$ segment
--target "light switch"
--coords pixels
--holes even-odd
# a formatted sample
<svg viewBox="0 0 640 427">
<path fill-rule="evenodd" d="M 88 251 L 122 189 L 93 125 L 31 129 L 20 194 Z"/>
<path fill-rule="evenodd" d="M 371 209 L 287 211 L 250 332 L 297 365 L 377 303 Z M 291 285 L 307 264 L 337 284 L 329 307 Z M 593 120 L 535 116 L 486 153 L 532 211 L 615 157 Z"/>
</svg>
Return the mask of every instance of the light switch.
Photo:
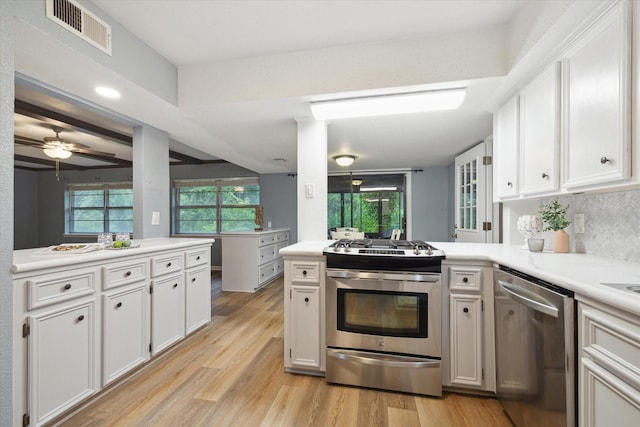
<svg viewBox="0 0 640 427">
<path fill-rule="evenodd" d="M 314 198 L 315 194 L 314 185 L 313 183 L 307 183 L 309 184 L 305 184 L 305 197 L 308 198 Z"/>
<path fill-rule="evenodd" d="M 159 225 L 160 223 L 160 212 L 154 211 L 152 214 L 151 224 L 154 225 Z"/>
</svg>

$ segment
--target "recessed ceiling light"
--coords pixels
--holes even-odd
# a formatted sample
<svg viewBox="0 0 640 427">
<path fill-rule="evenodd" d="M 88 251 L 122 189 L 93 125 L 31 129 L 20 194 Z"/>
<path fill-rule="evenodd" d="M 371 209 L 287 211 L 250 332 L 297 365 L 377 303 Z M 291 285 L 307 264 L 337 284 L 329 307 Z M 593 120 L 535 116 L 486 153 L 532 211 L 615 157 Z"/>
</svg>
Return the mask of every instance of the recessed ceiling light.
<svg viewBox="0 0 640 427">
<path fill-rule="evenodd" d="M 110 99 L 116 99 L 120 98 L 121 94 L 116 90 L 108 87 L 100 86 L 95 88 L 95 92 L 99 95 Z"/>
<path fill-rule="evenodd" d="M 353 98 L 315 102 L 310 105 L 314 119 L 321 120 L 386 115 L 390 115 L 456 109 L 461 105 L 465 97 L 465 88 L 452 89 L 424 92 Z"/>
</svg>

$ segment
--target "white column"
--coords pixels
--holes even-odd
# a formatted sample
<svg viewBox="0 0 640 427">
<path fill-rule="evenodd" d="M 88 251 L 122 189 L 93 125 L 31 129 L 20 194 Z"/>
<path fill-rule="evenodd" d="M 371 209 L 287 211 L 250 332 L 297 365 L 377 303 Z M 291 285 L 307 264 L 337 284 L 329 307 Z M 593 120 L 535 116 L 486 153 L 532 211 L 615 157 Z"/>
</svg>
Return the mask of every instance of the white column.
<svg viewBox="0 0 640 427">
<path fill-rule="evenodd" d="M 328 189 L 327 180 L 327 124 L 323 121 L 318 121 L 312 118 L 297 118 L 298 127 L 297 140 L 297 207 L 298 241 L 311 240 L 327 240 L 327 193 Z"/>
<path fill-rule="evenodd" d="M 170 182 L 169 159 L 169 139 L 167 133 L 146 125 L 133 128 L 133 178 L 134 200 L 134 225 L 133 230 L 135 239 L 161 237 L 168 237 L 170 233 Z"/>
</svg>

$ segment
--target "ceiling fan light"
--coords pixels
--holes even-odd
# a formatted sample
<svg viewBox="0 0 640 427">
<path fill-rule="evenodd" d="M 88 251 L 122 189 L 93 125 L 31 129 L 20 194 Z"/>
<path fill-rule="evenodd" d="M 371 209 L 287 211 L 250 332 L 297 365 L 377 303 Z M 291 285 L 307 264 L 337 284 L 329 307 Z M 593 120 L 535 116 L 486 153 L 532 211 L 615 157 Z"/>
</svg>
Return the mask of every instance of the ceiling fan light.
<svg viewBox="0 0 640 427">
<path fill-rule="evenodd" d="M 338 155 L 333 158 L 339 166 L 346 167 L 347 167 L 353 164 L 356 158 L 356 156 L 350 155 Z"/>
<path fill-rule="evenodd" d="M 69 158 L 72 154 L 72 152 L 59 147 L 52 147 L 48 148 L 44 148 L 44 153 L 48 156 L 55 159 L 65 159 Z"/>
<path fill-rule="evenodd" d="M 113 99 L 117 99 L 121 97 L 121 96 L 120 92 L 112 88 L 101 86 L 95 88 L 96 93 L 106 98 Z"/>
</svg>

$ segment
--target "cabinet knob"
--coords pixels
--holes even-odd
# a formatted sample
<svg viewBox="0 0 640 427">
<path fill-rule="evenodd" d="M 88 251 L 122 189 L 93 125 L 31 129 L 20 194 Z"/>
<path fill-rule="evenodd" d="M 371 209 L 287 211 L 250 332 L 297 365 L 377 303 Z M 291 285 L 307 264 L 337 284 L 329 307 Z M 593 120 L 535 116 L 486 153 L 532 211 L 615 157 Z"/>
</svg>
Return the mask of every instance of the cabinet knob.
<svg viewBox="0 0 640 427">
<path fill-rule="evenodd" d="M 302 271 L 303 276 L 306 276 L 307 275 L 307 271 L 305 270 Z"/>
<path fill-rule="evenodd" d="M 122 302 L 118 302 L 115 307 L 117 308 L 121 308 L 122 306 Z"/>
<path fill-rule="evenodd" d="M 601 156 L 600 163 L 604 165 L 605 164 L 611 161 L 612 160 L 608 158 L 604 156 L 602 158 Z"/>
<path fill-rule="evenodd" d="M 309 302 L 309 298 L 307 296 L 305 299 L 305 303 L 308 303 Z"/>
<path fill-rule="evenodd" d="M 71 289 L 72 285 L 70 283 L 66 283 L 68 284 L 65 284 L 63 288 L 65 291 Z"/>
<path fill-rule="evenodd" d="M 466 307 L 462 309 L 464 310 L 463 311 L 464 313 L 468 313 L 469 311 L 470 310 Z"/>
<path fill-rule="evenodd" d="M 543 179 L 549 178 L 549 175 L 543 172 L 541 176 Z"/>
<path fill-rule="evenodd" d="M 468 283 L 469 279 L 466 277 L 465 277 L 461 280 L 465 283 Z"/>
<path fill-rule="evenodd" d="M 173 263 L 169 262 L 166 264 L 166 267 L 170 267 L 172 264 Z"/>
<path fill-rule="evenodd" d="M 514 186 L 513 185 L 512 182 L 507 182 L 507 186 L 510 187 Z"/>
<path fill-rule="evenodd" d="M 125 277 L 127 277 L 131 276 L 132 272 L 131 271 L 128 271 L 125 273 Z"/>
<path fill-rule="evenodd" d="M 174 289 L 178 287 L 178 285 L 176 282 L 173 286 Z"/>
<path fill-rule="evenodd" d="M 196 257 L 196 261 L 200 260 L 200 258 L 202 257 L 198 256 Z"/>
<path fill-rule="evenodd" d="M 515 314 L 514 310 L 509 310 L 508 313 L 509 316 L 513 316 Z"/>
<path fill-rule="evenodd" d="M 80 322 L 84 320 L 85 318 L 85 316 L 84 315 L 80 315 L 77 319 L 78 322 Z"/>
<path fill-rule="evenodd" d="M 194 278 L 196 277 L 192 278 L 191 283 L 192 281 L 192 283 L 196 281 L 196 278 Z"/>
</svg>

